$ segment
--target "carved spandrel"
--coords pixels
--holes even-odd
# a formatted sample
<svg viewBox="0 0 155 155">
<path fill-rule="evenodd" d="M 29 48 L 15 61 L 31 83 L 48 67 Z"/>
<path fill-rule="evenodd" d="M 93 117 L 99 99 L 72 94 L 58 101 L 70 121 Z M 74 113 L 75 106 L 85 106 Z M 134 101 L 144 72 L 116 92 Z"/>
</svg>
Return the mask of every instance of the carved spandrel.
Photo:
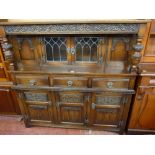
<svg viewBox="0 0 155 155">
<path fill-rule="evenodd" d="M 25 40 L 27 40 L 29 44 L 31 50 L 34 50 L 34 47 L 32 42 L 32 38 L 23 38 L 19 37 L 21 38 L 17 37 L 17 41 L 19 46 L 19 50 L 22 50 L 22 45 Z"/>
<path fill-rule="evenodd" d="M 115 48 L 118 43 L 121 42 L 125 43 L 125 47 L 126 51 L 129 51 L 130 49 L 130 38 L 128 37 L 115 37 L 117 38 L 113 37 L 112 40 L 112 44 L 111 51 L 115 51 Z"/>
<path fill-rule="evenodd" d="M 48 101 L 48 95 L 45 93 L 35 93 L 29 92 L 25 92 L 24 95 L 25 95 L 25 99 L 29 101 Z"/>
<path fill-rule="evenodd" d="M 4 26 L 7 35 L 8 34 L 47 34 L 75 34 L 84 33 L 89 34 L 94 33 L 98 34 L 107 33 L 117 34 L 122 33 L 131 34 L 135 34 L 138 32 L 139 28 L 139 24 L 131 24 L 133 23 L 127 24 L 113 23 L 109 24 L 105 23 L 106 24 L 54 24 L 32 25 L 9 25 Z"/>
<path fill-rule="evenodd" d="M 82 95 L 74 94 L 60 94 L 60 102 L 69 103 L 83 103 L 83 96 Z"/>
</svg>

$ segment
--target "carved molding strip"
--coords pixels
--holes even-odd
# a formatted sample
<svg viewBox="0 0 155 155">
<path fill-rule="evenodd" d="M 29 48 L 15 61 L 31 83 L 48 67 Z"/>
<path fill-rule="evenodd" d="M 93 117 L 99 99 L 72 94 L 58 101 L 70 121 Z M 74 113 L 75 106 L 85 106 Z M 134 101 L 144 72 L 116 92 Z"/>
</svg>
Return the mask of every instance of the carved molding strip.
<svg viewBox="0 0 155 155">
<path fill-rule="evenodd" d="M 106 104 L 104 105 L 109 104 L 115 104 L 113 105 L 117 104 L 115 105 L 119 104 L 117 105 L 121 104 L 122 97 L 120 96 L 107 96 L 103 97 L 101 96 L 97 96 L 96 99 L 96 104 Z"/>
<path fill-rule="evenodd" d="M 44 25 L 10 25 L 5 26 L 6 35 L 7 34 L 46 34 L 102 34 L 100 33 L 113 34 L 124 33 L 128 34 L 132 33 L 133 34 L 137 33 L 139 29 L 139 24 L 53 24 L 51 25 L 48 24 Z"/>
<path fill-rule="evenodd" d="M 60 94 L 60 101 L 66 103 L 83 103 L 83 99 L 82 95 L 72 94 Z"/>
</svg>

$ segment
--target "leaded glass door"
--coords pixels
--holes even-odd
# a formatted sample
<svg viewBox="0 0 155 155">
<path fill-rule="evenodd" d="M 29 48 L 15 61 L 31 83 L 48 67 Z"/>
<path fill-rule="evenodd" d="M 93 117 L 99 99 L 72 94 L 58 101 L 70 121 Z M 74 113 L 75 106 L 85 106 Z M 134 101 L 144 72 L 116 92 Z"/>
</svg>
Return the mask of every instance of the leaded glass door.
<svg viewBox="0 0 155 155">
<path fill-rule="evenodd" d="M 43 42 L 46 60 L 48 62 L 66 62 L 67 64 L 82 63 L 103 63 L 103 58 L 105 54 L 104 48 L 103 47 L 104 41 L 105 41 L 103 37 L 95 37 L 80 36 L 76 37 L 42 37 L 42 42 Z"/>
</svg>

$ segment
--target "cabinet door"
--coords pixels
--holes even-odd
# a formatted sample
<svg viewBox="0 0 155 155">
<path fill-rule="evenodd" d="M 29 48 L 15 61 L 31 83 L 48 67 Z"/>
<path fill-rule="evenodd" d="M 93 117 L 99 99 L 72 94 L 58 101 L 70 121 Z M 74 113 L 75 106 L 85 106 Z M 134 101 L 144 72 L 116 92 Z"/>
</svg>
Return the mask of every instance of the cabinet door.
<svg viewBox="0 0 155 155">
<path fill-rule="evenodd" d="M 130 118 L 129 128 L 132 129 L 136 129 L 151 130 L 155 130 L 155 87 L 151 88 L 147 88 L 148 87 L 144 88 L 139 88 L 135 98 L 135 100 L 134 104 L 132 108 L 131 119 Z"/>
<path fill-rule="evenodd" d="M 45 91 L 46 92 L 34 91 L 25 91 L 21 93 L 22 97 L 22 104 L 24 107 L 26 114 L 26 118 L 28 122 L 28 124 L 36 124 L 40 125 L 39 124 L 43 125 L 45 123 L 49 123 L 49 124 L 53 123 L 54 117 L 53 109 L 53 105 L 51 100 L 50 93 Z"/>
<path fill-rule="evenodd" d="M 84 94 L 82 93 L 64 92 L 57 92 L 56 95 L 56 102 L 57 106 L 58 116 L 59 123 L 67 124 L 72 125 L 77 124 L 75 125 L 80 125 L 84 124 L 86 118 L 85 117 L 85 111 Z"/>
<path fill-rule="evenodd" d="M 124 127 L 129 107 L 130 101 L 130 100 L 128 96 L 120 93 L 94 93 L 92 97 L 91 112 L 91 123 L 94 127 L 107 128 L 114 128 L 119 130 L 120 129 Z"/>
<path fill-rule="evenodd" d="M 19 106 L 18 105 L 17 100 L 16 100 L 14 95 L 16 95 L 12 92 L 11 92 L 9 88 L 0 88 L 0 113 L 3 114 L 20 114 Z"/>
</svg>

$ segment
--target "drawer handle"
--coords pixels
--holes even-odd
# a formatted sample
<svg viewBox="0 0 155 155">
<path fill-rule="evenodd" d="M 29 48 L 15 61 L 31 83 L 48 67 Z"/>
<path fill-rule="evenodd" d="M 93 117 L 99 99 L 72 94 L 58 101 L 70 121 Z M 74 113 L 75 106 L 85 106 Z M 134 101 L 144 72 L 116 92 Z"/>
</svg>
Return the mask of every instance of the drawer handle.
<svg viewBox="0 0 155 155">
<path fill-rule="evenodd" d="M 108 88 L 112 88 L 113 86 L 113 82 L 107 82 L 107 86 Z"/>
<path fill-rule="evenodd" d="M 70 87 L 73 85 L 73 81 L 67 81 L 67 86 Z"/>
<path fill-rule="evenodd" d="M 37 81 L 33 79 L 31 80 L 29 80 L 29 84 L 32 86 L 36 85 L 37 83 Z"/>
</svg>

